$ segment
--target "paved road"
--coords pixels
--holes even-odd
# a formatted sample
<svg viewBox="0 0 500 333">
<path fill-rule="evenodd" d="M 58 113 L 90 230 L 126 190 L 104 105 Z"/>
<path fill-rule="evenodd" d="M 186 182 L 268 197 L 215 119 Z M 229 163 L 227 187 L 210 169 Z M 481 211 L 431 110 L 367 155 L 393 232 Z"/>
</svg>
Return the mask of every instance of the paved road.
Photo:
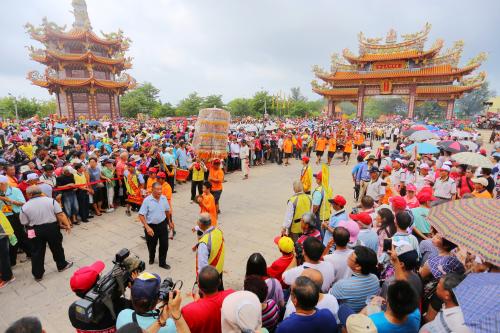
<svg viewBox="0 0 500 333">
<path fill-rule="evenodd" d="M 125 247 L 147 262 L 146 242 L 139 237 L 143 232 L 136 216 L 127 217 L 122 208 L 118 211 L 95 218 L 88 224 L 76 226 L 70 235 L 64 237 L 64 246 L 67 257 L 75 262 L 75 267 L 65 272 L 59 274 L 48 250 L 46 258 L 46 271 L 43 281 L 37 283 L 32 279 L 30 262 L 19 264 L 14 268 L 15 282 L 1 291 L 0 330 L 4 330 L 10 322 L 27 315 L 34 315 L 40 317 L 47 332 L 68 332 L 72 331 L 67 315 L 67 308 L 77 298 L 70 289 L 69 280 L 73 272 L 80 267 L 90 264 L 97 260 L 103 260 L 106 265 L 106 271 L 111 268 L 111 261 L 118 250 Z M 269 263 L 280 255 L 272 240 L 279 232 L 285 209 L 286 201 L 292 193 L 292 181 L 298 179 L 301 166 L 299 161 L 293 160 L 291 166 L 284 167 L 273 164 L 251 168 L 249 180 L 242 180 L 240 172 L 227 175 L 222 196 L 219 223 L 225 234 L 226 246 L 226 260 L 224 276 L 225 288 L 242 288 L 244 272 L 247 258 L 254 252 L 261 252 Z M 190 291 L 195 279 L 195 256 L 191 249 L 197 241 L 191 231 L 199 211 L 197 206 L 189 203 L 190 185 L 186 184 L 175 188 L 179 191 L 173 197 L 174 219 L 177 230 L 177 236 L 170 244 L 167 261 L 172 266 L 172 270 L 164 270 L 155 265 L 147 266 L 146 270 L 158 273 L 163 277 L 170 276 L 175 280 L 180 279 L 184 282 L 183 292 Z M 352 158 L 349 166 L 341 165 L 337 158 L 330 168 L 334 193 L 346 196 L 349 208 L 353 200 L 350 171 L 356 160 Z M 314 172 L 321 169 L 313 163 Z M 489 132 L 482 135 L 489 139 Z"/>
</svg>

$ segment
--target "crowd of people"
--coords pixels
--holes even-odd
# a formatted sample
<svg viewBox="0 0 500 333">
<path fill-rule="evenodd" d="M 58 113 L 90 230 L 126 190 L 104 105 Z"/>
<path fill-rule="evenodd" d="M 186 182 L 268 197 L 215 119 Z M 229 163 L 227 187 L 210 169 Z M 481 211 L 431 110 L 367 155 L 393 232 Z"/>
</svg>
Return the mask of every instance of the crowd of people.
<svg viewBox="0 0 500 333">
<path fill-rule="evenodd" d="M 301 119 L 263 122 L 245 119 L 233 124 L 228 135 L 227 158 L 202 161 L 191 144 L 194 133 L 193 122 L 130 121 L 99 124 L 46 122 L 4 125 L 0 137 L 3 152 L 0 161 L 0 239 L 1 289 L 16 281 L 10 267 L 31 260 L 33 279 L 43 280 L 45 251 L 48 244 L 60 273 L 74 265 L 65 259 L 61 229 L 71 233 L 74 226 L 104 214 L 118 214 L 116 207 L 123 206 L 128 217 L 135 211 L 143 227 L 151 265 L 155 263 L 157 245 L 159 267 L 170 269 L 167 259 L 168 241 L 175 235 L 174 196 L 178 185 L 191 181 L 191 202 L 199 206 L 200 216 L 193 231 L 196 235 L 196 285 L 191 294 L 193 301 L 181 307 L 183 295 L 177 290 L 170 291 L 168 300 L 158 300 L 162 282 L 158 275 L 133 269 L 130 302 L 119 308 L 116 320 L 110 313 L 103 322 L 88 324 L 73 318 L 72 325 L 80 332 L 310 332 L 470 332 L 453 291 L 470 272 L 498 272 L 498 266 L 446 239 L 433 228 L 427 219 L 430 207 L 450 201 L 471 198 L 499 199 L 500 135 L 493 138 L 493 151 L 484 149 L 478 132 L 471 130 L 469 140 L 477 145 L 474 150 L 495 162 L 493 169 L 460 164 L 453 159 L 453 153 L 444 149 L 433 155 L 404 149 L 413 143 L 405 133 L 412 124 L 391 123 L 335 122 L 323 119 Z M 293 193 L 285 208 L 285 218 L 276 238 L 276 256 L 269 265 L 261 253 L 254 253 L 247 259 L 243 290 L 224 289 L 223 280 L 225 246 L 223 233 L 218 225 L 225 174 L 242 170 L 244 180 L 250 178 L 250 168 L 269 163 L 285 166 L 301 162 L 301 171 L 293 181 Z M 329 183 L 327 167 L 350 162 L 351 154 L 357 161 L 352 170 L 353 198 L 337 195 Z M 82 298 L 97 282 L 104 266 L 96 263 L 76 270 L 71 280 L 71 289 Z M 34 318 L 23 318 L 12 325 L 9 332 L 20 332 L 16 327 L 35 327 L 32 332 L 42 332 L 41 324 Z M 455 140 L 451 134 L 444 134 L 442 140 Z"/>
</svg>

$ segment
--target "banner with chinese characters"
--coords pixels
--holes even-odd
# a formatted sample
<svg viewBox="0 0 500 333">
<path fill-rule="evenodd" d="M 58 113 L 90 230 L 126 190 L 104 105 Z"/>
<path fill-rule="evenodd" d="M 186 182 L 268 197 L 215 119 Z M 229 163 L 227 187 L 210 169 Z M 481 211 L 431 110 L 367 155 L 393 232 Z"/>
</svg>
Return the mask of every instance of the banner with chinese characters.
<svg viewBox="0 0 500 333">
<path fill-rule="evenodd" d="M 395 61 L 393 62 L 379 62 L 373 63 L 372 68 L 374 71 L 383 70 L 394 70 L 405 69 L 408 67 L 408 63 L 405 61 Z"/>
</svg>

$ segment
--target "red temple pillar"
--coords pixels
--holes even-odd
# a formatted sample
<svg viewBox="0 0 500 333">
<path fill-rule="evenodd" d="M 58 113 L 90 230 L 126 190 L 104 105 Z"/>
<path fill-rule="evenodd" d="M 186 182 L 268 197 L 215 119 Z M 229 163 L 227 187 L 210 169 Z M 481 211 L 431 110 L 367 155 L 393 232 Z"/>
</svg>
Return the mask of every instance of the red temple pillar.
<svg viewBox="0 0 500 333">
<path fill-rule="evenodd" d="M 412 86 L 411 88 L 410 86 L 410 91 L 408 107 L 408 118 L 413 120 L 414 116 L 415 101 L 416 95 L 416 86 Z"/>
<path fill-rule="evenodd" d="M 329 99 L 328 102 L 327 112 L 328 116 L 329 117 L 331 118 L 335 116 L 335 102 L 333 100 Z"/>
<path fill-rule="evenodd" d="M 362 86 L 360 86 L 358 90 L 358 98 L 357 109 L 357 113 L 356 115 L 358 119 L 363 120 L 364 104 L 364 87 Z"/>
<path fill-rule="evenodd" d="M 449 99 L 447 103 L 446 116 L 446 120 L 452 120 L 454 117 L 454 99 Z"/>
</svg>

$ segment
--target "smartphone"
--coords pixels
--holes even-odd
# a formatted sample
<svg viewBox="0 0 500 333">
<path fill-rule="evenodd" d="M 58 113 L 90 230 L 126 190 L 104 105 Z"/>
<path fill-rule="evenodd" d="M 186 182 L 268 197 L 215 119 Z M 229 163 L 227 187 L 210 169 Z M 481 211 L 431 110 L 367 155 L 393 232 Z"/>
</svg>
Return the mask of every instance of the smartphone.
<svg viewBox="0 0 500 333">
<path fill-rule="evenodd" d="M 392 250 L 392 239 L 384 239 L 383 244 L 383 251 L 386 252 Z"/>
</svg>

